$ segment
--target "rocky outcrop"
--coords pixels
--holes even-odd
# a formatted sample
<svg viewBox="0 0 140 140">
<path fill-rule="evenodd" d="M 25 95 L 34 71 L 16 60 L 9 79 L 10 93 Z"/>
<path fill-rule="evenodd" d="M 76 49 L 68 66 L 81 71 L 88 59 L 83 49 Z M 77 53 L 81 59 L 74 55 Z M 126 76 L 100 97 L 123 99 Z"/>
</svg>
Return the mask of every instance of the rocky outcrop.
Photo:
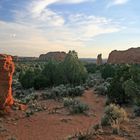
<svg viewBox="0 0 140 140">
<path fill-rule="evenodd" d="M 102 65 L 102 54 L 99 54 L 97 57 L 96 64 L 98 65 Z"/>
<path fill-rule="evenodd" d="M 39 56 L 39 60 L 43 61 L 54 60 L 59 61 L 63 61 L 65 58 L 67 54 L 64 52 L 49 52 L 46 54 L 42 54 Z"/>
<path fill-rule="evenodd" d="M 14 71 L 15 67 L 14 66 L 14 62 L 13 64 L 12 58 L 11 56 L 5 55 L 0 54 L 0 108 L 2 109 L 6 107 L 6 106 L 10 106 L 14 103 L 12 93 L 12 87 L 11 89 L 12 83 L 12 78 Z"/>
<path fill-rule="evenodd" d="M 110 53 L 108 58 L 107 63 L 112 64 L 140 64 L 140 47 L 136 48 L 131 48 L 127 50 L 123 51 L 119 51 L 115 50 Z"/>
</svg>

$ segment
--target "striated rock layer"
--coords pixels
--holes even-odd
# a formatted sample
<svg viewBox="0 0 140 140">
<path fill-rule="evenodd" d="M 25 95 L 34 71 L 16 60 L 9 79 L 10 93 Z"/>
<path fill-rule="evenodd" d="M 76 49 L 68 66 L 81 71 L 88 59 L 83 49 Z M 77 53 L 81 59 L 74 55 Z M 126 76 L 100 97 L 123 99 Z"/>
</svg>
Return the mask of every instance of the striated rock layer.
<svg viewBox="0 0 140 140">
<path fill-rule="evenodd" d="M 14 103 L 12 93 L 12 78 L 14 71 L 15 67 L 11 56 L 5 55 L 0 54 L 0 108 L 2 109 L 6 107 L 4 106 L 10 106 Z"/>
<path fill-rule="evenodd" d="M 42 54 L 39 56 L 39 60 L 43 61 L 54 60 L 59 61 L 63 61 L 65 58 L 67 54 L 64 52 L 49 52 L 46 54 Z"/>
<path fill-rule="evenodd" d="M 127 50 L 123 51 L 119 51 L 115 50 L 110 53 L 108 58 L 107 63 L 112 64 L 140 64 L 140 47 L 136 48 L 131 48 Z"/>
</svg>

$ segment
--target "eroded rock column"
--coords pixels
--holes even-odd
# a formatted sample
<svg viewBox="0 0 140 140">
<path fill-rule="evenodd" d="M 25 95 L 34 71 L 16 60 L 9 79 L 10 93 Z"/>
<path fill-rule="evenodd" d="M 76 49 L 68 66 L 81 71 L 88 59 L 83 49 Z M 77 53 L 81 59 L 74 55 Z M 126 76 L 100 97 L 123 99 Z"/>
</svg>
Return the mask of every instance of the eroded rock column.
<svg viewBox="0 0 140 140">
<path fill-rule="evenodd" d="M 97 57 L 96 65 L 97 64 L 98 65 L 102 65 L 102 54 L 99 54 Z"/>
<path fill-rule="evenodd" d="M 0 54 L 0 109 L 4 109 L 6 106 L 10 106 L 14 103 L 12 93 L 12 78 L 14 71 L 15 67 L 11 56 L 5 55 Z"/>
</svg>

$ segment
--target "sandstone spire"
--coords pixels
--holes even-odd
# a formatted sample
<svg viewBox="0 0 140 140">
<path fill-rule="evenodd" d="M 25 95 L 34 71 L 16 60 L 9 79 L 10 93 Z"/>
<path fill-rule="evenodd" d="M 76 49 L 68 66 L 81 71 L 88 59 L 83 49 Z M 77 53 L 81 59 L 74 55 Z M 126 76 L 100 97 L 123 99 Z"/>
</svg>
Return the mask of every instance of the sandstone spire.
<svg viewBox="0 0 140 140">
<path fill-rule="evenodd" d="M 0 108 L 2 109 L 6 107 L 4 106 L 11 106 L 13 103 L 12 88 L 11 89 L 12 83 L 12 78 L 14 71 L 15 67 L 14 66 L 14 62 L 13 64 L 12 58 L 11 56 L 5 55 L 0 54 Z"/>
<path fill-rule="evenodd" d="M 97 57 L 96 65 L 97 64 L 98 65 L 102 65 L 102 54 L 99 54 Z"/>
</svg>

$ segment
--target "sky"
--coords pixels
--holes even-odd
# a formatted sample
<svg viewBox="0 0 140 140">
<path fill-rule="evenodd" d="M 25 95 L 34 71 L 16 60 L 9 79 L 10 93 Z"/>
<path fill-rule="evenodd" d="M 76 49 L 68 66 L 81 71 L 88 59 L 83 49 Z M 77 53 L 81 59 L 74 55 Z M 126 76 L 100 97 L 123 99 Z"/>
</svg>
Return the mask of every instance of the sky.
<svg viewBox="0 0 140 140">
<path fill-rule="evenodd" d="M 78 52 L 79 57 L 84 58 L 94 58 L 100 53 L 102 52 L 103 58 L 107 58 L 109 53 L 113 50 L 124 50 L 133 47 L 140 47 L 140 0 L 0 0 L 0 53 L 4 53 L 13 55 L 24 56 L 39 56 L 40 54 L 44 54 L 50 51 L 65 51 L 74 50 Z"/>
</svg>

